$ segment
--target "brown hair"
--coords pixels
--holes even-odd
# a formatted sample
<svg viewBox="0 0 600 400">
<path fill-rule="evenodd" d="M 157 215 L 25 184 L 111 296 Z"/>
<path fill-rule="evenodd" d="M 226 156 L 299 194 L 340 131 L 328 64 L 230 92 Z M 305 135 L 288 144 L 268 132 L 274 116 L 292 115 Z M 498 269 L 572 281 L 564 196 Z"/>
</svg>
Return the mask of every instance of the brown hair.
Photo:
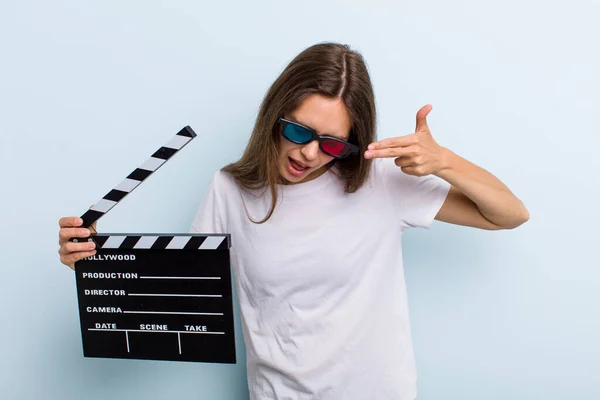
<svg viewBox="0 0 600 400">
<path fill-rule="evenodd" d="M 222 170 L 231 174 L 239 185 L 248 189 L 269 188 L 272 200 L 271 207 L 267 215 L 260 223 L 267 221 L 273 213 L 277 202 L 277 194 L 276 185 L 281 179 L 278 168 L 279 148 L 279 131 L 278 118 L 293 111 L 311 94 L 319 94 L 334 98 L 341 98 L 350 115 L 351 123 L 349 141 L 359 146 L 360 152 L 344 159 L 331 161 L 336 163 L 339 178 L 344 182 L 346 193 L 352 193 L 358 190 L 366 181 L 372 160 L 363 157 L 366 146 L 375 140 L 376 122 L 376 114 L 373 90 L 367 67 L 361 54 L 353 50 L 349 46 L 336 43 L 320 43 L 307 48 L 294 58 L 270 87 L 263 100 L 250 138 L 242 157 L 237 161 L 226 166 Z"/>
</svg>

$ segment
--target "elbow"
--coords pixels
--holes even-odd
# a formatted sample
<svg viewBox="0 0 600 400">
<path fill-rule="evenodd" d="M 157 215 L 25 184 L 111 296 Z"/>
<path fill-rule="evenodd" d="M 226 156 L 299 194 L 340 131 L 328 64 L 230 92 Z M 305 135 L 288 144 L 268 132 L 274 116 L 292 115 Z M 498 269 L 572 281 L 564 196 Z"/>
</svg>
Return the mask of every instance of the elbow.
<svg viewBox="0 0 600 400">
<path fill-rule="evenodd" d="M 525 222 L 529 221 L 530 217 L 530 215 L 529 211 L 525 208 L 523 208 L 523 211 L 522 220 L 520 224 L 520 225 L 525 223 Z"/>
<path fill-rule="evenodd" d="M 527 222 L 530 218 L 530 214 L 528 210 L 523 206 L 520 211 L 516 214 L 510 223 L 505 225 L 500 228 L 504 229 L 514 229 L 522 225 Z"/>
</svg>

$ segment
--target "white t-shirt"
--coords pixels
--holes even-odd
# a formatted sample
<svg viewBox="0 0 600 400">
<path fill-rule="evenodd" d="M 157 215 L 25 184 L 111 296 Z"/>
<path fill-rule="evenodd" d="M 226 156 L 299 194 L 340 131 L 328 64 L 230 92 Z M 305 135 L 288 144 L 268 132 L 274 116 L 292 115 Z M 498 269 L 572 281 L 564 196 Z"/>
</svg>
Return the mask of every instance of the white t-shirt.
<svg viewBox="0 0 600 400">
<path fill-rule="evenodd" d="M 401 241 L 403 230 L 409 227 L 429 227 L 446 197 L 450 184 L 434 176 L 416 177 L 405 174 L 391 159 L 375 159 L 368 182 L 354 194 L 345 194 L 342 181 L 330 171 L 307 183 L 278 186 L 280 196 L 274 214 L 265 224 L 255 224 L 249 220 L 246 211 L 258 222 L 267 214 L 271 202 L 269 191 L 251 193 L 240 190 L 230 175 L 220 171 L 215 174 L 204 202 L 192 224 L 191 233 L 231 233 L 231 260 L 240 306 L 243 332 L 247 353 L 247 370 L 250 399 L 332 399 L 339 400 L 378 399 L 411 400 L 416 397 L 416 371 L 411 338 L 402 256 Z"/>
</svg>

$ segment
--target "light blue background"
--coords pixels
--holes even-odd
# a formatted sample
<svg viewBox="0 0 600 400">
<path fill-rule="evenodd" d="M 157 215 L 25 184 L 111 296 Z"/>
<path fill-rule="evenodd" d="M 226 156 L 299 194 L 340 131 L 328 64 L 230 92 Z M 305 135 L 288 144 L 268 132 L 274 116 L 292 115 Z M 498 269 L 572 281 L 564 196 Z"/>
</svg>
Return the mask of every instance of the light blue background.
<svg viewBox="0 0 600 400">
<path fill-rule="evenodd" d="M 550 2 L 510 0 L 492 3 L 474 0 L 401 2 L 298 1 L 294 2 L 102 1 L 0 1 L 0 172 L 2 176 L 0 300 L 0 396 L 4 399 L 161 399 L 166 398 L 247 399 L 243 353 L 238 365 L 83 359 L 73 272 L 58 262 L 58 217 L 81 214 L 184 125 L 191 125 L 200 137 L 98 223 L 102 232 L 186 232 L 213 172 L 242 153 L 264 92 L 289 61 L 307 45 L 332 40 L 350 44 L 365 55 L 375 87 L 381 138 L 413 133 L 415 112 L 427 102 L 435 106 L 428 120 L 435 138 L 443 145 L 496 174 L 526 203 L 532 220 L 515 231 L 489 232 L 435 223 L 431 229 L 411 232 L 405 239 L 405 261 L 421 400 L 600 399 L 600 277 L 599 246 L 600 160 L 598 21 L 599 1 Z M 243 351 L 238 317 L 238 350 Z"/>
</svg>

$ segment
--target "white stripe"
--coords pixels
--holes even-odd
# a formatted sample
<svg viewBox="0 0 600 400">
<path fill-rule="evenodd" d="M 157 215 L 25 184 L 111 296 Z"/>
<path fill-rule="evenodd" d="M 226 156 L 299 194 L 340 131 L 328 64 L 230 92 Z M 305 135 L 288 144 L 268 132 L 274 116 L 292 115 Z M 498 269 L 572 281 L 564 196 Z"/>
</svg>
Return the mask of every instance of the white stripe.
<svg viewBox="0 0 600 400">
<path fill-rule="evenodd" d="M 139 241 L 135 244 L 134 249 L 146 249 L 151 248 L 155 241 L 157 240 L 158 236 L 142 236 Z"/>
<path fill-rule="evenodd" d="M 129 179 L 126 179 L 120 183 L 115 189 L 121 191 L 126 192 L 130 192 L 141 183 L 141 181 Z"/>
<path fill-rule="evenodd" d="M 188 242 L 190 238 L 190 236 L 174 236 L 173 238 L 166 247 L 166 249 L 183 249 L 184 247 Z"/>
<path fill-rule="evenodd" d="M 220 236 L 210 236 L 205 239 L 205 240 L 198 249 L 215 249 L 222 243 L 225 238 L 226 237 Z"/>
<path fill-rule="evenodd" d="M 91 207 L 92 210 L 105 213 L 107 212 L 118 203 L 110 200 L 102 199 L 97 203 Z"/>
<path fill-rule="evenodd" d="M 192 139 L 192 138 L 179 135 L 175 135 L 175 137 L 170 140 L 167 144 L 162 147 L 165 147 L 175 149 L 179 149 Z"/>
<path fill-rule="evenodd" d="M 117 248 L 120 246 L 127 236 L 110 236 L 107 240 L 102 247 L 103 248 L 109 248 L 107 249 L 113 248 Z"/>
<path fill-rule="evenodd" d="M 140 166 L 137 168 L 150 171 L 154 171 L 166 161 L 167 160 L 151 157 L 149 159 Z"/>
</svg>

